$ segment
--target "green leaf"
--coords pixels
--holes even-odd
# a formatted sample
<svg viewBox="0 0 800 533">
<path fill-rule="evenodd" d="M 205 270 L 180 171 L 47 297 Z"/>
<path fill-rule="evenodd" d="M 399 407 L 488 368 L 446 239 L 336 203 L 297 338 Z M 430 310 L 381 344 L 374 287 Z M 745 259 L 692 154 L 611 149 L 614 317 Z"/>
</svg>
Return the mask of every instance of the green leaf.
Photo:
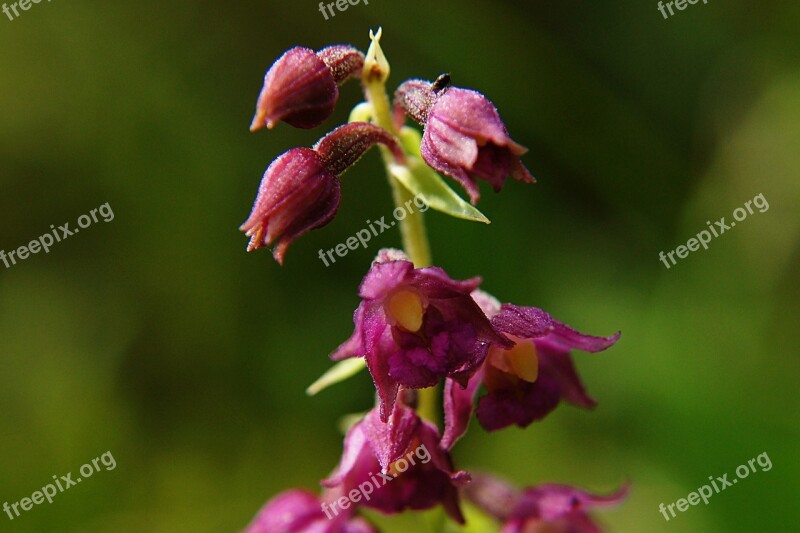
<svg viewBox="0 0 800 533">
<path fill-rule="evenodd" d="M 447 184 L 441 176 L 425 164 L 423 160 L 416 156 L 408 156 L 406 165 L 400 165 L 392 162 L 389 166 L 389 170 L 394 177 L 415 196 L 419 195 L 429 207 L 454 217 L 489 224 L 489 219 L 473 206 L 457 195 Z"/>
<path fill-rule="evenodd" d="M 306 389 L 306 394 L 312 396 L 329 387 L 353 376 L 365 368 L 366 366 L 364 359 L 360 358 L 351 358 L 338 362 Z"/>
<path fill-rule="evenodd" d="M 443 178 L 423 161 L 420 154 L 421 134 L 417 129 L 405 126 L 399 131 L 399 139 L 405 151 L 413 155 L 409 157 L 406 166 L 392 164 L 389 169 L 393 176 L 399 181 L 414 195 L 421 195 L 426 204 L 434 209 L 455 217 L 490 224 L 489 219 L 473 206 L 464 200 L 450 188 Z"/>
</svg>

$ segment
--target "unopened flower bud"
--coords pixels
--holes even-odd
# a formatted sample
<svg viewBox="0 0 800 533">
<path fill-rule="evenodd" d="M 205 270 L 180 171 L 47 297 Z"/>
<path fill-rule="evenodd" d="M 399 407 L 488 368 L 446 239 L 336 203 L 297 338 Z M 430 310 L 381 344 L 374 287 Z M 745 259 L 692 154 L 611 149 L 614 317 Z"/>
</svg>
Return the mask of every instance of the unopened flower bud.
<svg viewBox="0 0 800 533">
<path fill-rule="evenodd" d="M 270 129 L 281 120 L 297 128 L 309 129 L 318 126 L 332 114 L 339 94 L 338 85 L 361 73 L 365 55 L 356 49 L 345 45 L 337 45 L 325 48 L 316 53 L 311 49 L 300 47 L 293 48 L 284 53 L 270 68 L 265 76 L 264 85 L 258 99 L 256 113 L 250 128 L 253 132 L 265 126 Z"/>
<path fill-rule="evenodd" d="M 295 148 L 279 156 L 269 167 L 263 177 L 256 200 L 249 218 L 240 228 L 250 238 L 248 252 L 276 242 L 273 252 L 274 259 L 282 264 L 287 247 L 302 234 L 325 225 L 333 219 L 340 204 L 340 175 L 357 161 L 371 147 L 378 143 L 388 146 L 398 161 L 402 161 L 403 155 L 399 145 L 386 130 L 372 124 L 355 122 L 337 128 L 321 139 L 313 148 Z"/>
</svg>

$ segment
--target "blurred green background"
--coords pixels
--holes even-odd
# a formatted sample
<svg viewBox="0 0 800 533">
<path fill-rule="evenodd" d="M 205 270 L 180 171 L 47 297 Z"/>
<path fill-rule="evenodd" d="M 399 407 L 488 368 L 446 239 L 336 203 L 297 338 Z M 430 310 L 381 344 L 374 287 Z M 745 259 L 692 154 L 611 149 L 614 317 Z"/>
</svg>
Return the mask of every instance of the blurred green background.
<svg viewBox="0 0 800 533">
<path fill-rule="evenodd" d="M 281 269 L 264 250 L 249 255 L 237 227 L 247 216 L 263 171 L 275 156 L 292 147 L 310 145 L 345 118 L 360 96 L 356 83 L 346 86 L 335 115 L 316 131 L 299 131 L 282 124 L 270 132 L 247 132 L 264 71 L 286 48 L 298 44 L 315 48 L 346 41 L 366 50 L 368 29 L 382 25 L 393 87 L 410 76 L 431 79 L 448 70 L 456 85 L 478 89 L 496 103 L 515 140 L 531 148 L 524 161 L 539 181 L 534 187 L 510 182 L 500 195 L 484 187 L 480 207 L 494 223 L 486 227 L 427 212 L 435 262 L 456 278 L 483 275 L 485 288 L 504 301 L 541 307 L 583 332 L 606 335 L 622 329 L 622 340 L 607 353 L 574 356 L 589 391 L 601 402 L 593 413 L 566 406 L 528 429 L 487 434 L 475 424 L 454 451 L 458 467 L 496 471 L 523 485 L 557 480 L 604 493 L 629 479 L 634 487 L 625 505 L 596 515 L 612 531 L 748 532 L 797 530 L 800 517 L 795 501 L 800 477 L 797 383 L 799 374 L 800 262 L 800 4 L 786 1 L 698 3 L 664 21 L 654 1 L 631 3 L 371 0 L 325 21 L 316 2 L 64 2 L 36 3 L 13 22 L 0 15 L 0 249 L 12 250 L 108 201 L 116 215 L 9 269 L 0 265 L 0 501 L 16 501 L 110 449 L 118 464 L 12 521 L 0 513 L 1 531 L 238 531 L 269 497 L 290 486 L 314 488 L 338 461 L 342 441 L 335 424 L 342 415 L 370 408 L 374 391 L 366 373 L 310 399 L 303 389 L 330 365 L 326 355 L 351 333 L 357 286 L 379 246 L 399 246 L 399 235 L 387 233 L 326 269 L 316 251 L 332 247 L 393 208 L 377 153 L 371 153 L 343 178 L 343 204 L 334 222 L 294 243 Z M 666 523 L 657 510 L 765 451 L 774 465 Z M 658 258 L 761 192 L 771 205 L 667 271 Z"/>
</svg>

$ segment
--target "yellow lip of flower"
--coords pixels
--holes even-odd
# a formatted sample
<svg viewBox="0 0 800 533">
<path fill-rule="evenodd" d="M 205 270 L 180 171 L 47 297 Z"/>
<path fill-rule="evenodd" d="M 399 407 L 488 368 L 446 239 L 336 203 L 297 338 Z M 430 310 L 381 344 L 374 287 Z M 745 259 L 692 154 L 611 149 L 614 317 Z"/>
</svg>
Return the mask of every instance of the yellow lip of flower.
<svg viewBox="0 0 800 533">
<path fill-rule="evenodd" d="M 418 332 L 421 328 L 423 323 L 425 309 L 425 305 L 421 297 L 416 291 L 405 288 L 397 291 L 389 297 L 386 306 L 387 315 L 405 330 L 414 333 Z"/>
<path fill-rule="evenodd" d="M 538 356 L 535 344 L 532 340 L 518 338 L 513 336 L 508 336 L 516 343 L 510 350 L 504 350 L 500 348 L 491 347 L 489 357 L 489 364 L 504 372 L 515 376 L 529 383 L 534 383 L 538 378 Z"/>
</svg>

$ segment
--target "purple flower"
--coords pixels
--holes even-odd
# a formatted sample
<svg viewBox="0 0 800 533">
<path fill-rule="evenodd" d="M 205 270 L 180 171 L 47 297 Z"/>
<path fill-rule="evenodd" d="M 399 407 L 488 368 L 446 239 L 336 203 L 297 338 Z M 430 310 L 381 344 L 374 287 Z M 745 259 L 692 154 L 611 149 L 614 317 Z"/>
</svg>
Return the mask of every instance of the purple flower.
<svg viewBox="0 0 800 533">
<path fill-rule="evenodd" d="M 592 521 L 587 513 L 591 508 L 616 505 L 624 499 L 629 489 L 625 485 L 613 494 L 605 496 L 597 496 L 569 486 L 553 484 L 545 484 L 525 489 L 520 491 L 497 479 L 488 476 L 476 475 L 472 482 L 464 490 L 466 497 L 486 512 L 504 523 L 500 533 L 602 533 L 600 527 Z"/>
<path fill-rule="evenodd" d="M 360 73 L 364 62 L 364 55 L 356 49 L 346 45 L 338 45 L 325 48 L 316 53 L 309 48 L 295 47 L 285 52 L 270 68 L 265 76 L 264 84 L 258 99 L 256 113 L 251 125 L 251 131 L 255 131 L 265 126 L 271 130 L 280 119 L 297 128 L 309 129 L 319 125 L 332 114 L 339 94 L 338 86 Z"/>
<path fill-rule="evenodd" d="M 400 386 L 416 389 L 430 387 L 446 376 L 465 384 L 470 375 L 483 361 L 491 344 L 512 345 L 497 333 L 470 294 L 481 283 L 479 278 L 462 281 L 452 280 L 443 269 L 432 267 L 416 269 L 403 253 L 395 250 L 382 250 L 361 284 L 358 295 L 363 299 L 354 314 L 355 332 L 331 356 L 334 361 L 352 357 L 364 357 L 378 392 L 382 417 L 385 421 L 391 411 Z"/>
<path fill-rule="evenodd" d="M 441 504 L 452 518 L 462 524 L 464 520 L 459 507 L 457 488 L 471 479 L 465 471 L 454 471 L 450 455 L 439 444 L 439 432 L 434 425 L 422 419 L 411 409 L 398 402 L 387 422 L 382 422 L 377 408 L 370 411 L 363 420 L 354 425 L 346 434 L 343 454 L 339 465 L 330 478 L 322 481 L 322 485 L 347 496 L 338 505 L 358 500 L 360 505 L 391 514 L 401 512 L 406 509 L 422 510 Z M 329 515 L 334 514 L 335 509 L 325 509 Z"/>
<path fill-rule="evenodd" d="M 273 252 L 275 260 L 282 264 L 287 247 L 302 234 L 325 225 L 333 219 L 340 204 L 340 175 L 351 166 L 375 143 L 386 144 L 400 160 L 403 156 L 401 150 L 392 136 L 383 129 L 368 123 L 354 122 L 335 129 L 319 141 L 314 148 L 296 148 L 282 154 L 269 166 L 262 179 L 255 203 L 249 217 L 240 228 L 250 238 L 248 252 L 276 242 Z"/>
<path fill-rule="evenodd" d="M 595 407 L 596 401 L 587 394 L 572 363 L 570 352 L 574 348 L 594 353 L 606 349 L 618 340 L 620 333 L 607 337 L 596 337 L 582 334 L 559 322 L 540 309 L 500 303 L 488 294 L 476 290 L 474 297 L 491 321 L 494 328 L 515 342 L 512 347 L 492 346 L 482 366 L 464 387 L 448 379 L 445 385 L 445 431 L 442 445 L 449 449 L 465 432 L 472 413 L 473 400 L 482 383 L 488 393 L 479 399 L 476 414 L 479 422 L 486 430 L 493 431 L 515 424 L 523 428 L 541 419 L 554 409 L 562 399 L 575 405 L 587 408 Z"/>
<path fill-rule="evenodd" d="M 536 181 L 519 159 L 528 150 L 512 140 L 494 105 L 481 94 L 476 91 L 447 86 L 450 77 L 444 75 L 432 84 L 421 80 L 411 80 L 402 84 L 395 94 L 395 121 L 398 128 L 402 125 L 403 112 L 425 127 L 420 148 L 422 157 L 432 168 L 457 180 L 467 191 L 473 204 L 477 203 L 479 196 L 477 179 L 483 179 L 489 182 L 495 191 L 500 190 L 509 174 L 518 181 L 529 183 Z"/>
<path fill-rule="evenodd" d="M 321 501 L 318 497 L 304 490 L 293 489 L 284 492 L 271 499 L 259 512 L 243 533 L 376 533 L 376 529 L 363 519 L 352 516 L 352 512 L 344 512 L 334 517 L 328 518 L 323 511 L 323 505 L 327 505 L 325 501 Z"/>
</svg>

